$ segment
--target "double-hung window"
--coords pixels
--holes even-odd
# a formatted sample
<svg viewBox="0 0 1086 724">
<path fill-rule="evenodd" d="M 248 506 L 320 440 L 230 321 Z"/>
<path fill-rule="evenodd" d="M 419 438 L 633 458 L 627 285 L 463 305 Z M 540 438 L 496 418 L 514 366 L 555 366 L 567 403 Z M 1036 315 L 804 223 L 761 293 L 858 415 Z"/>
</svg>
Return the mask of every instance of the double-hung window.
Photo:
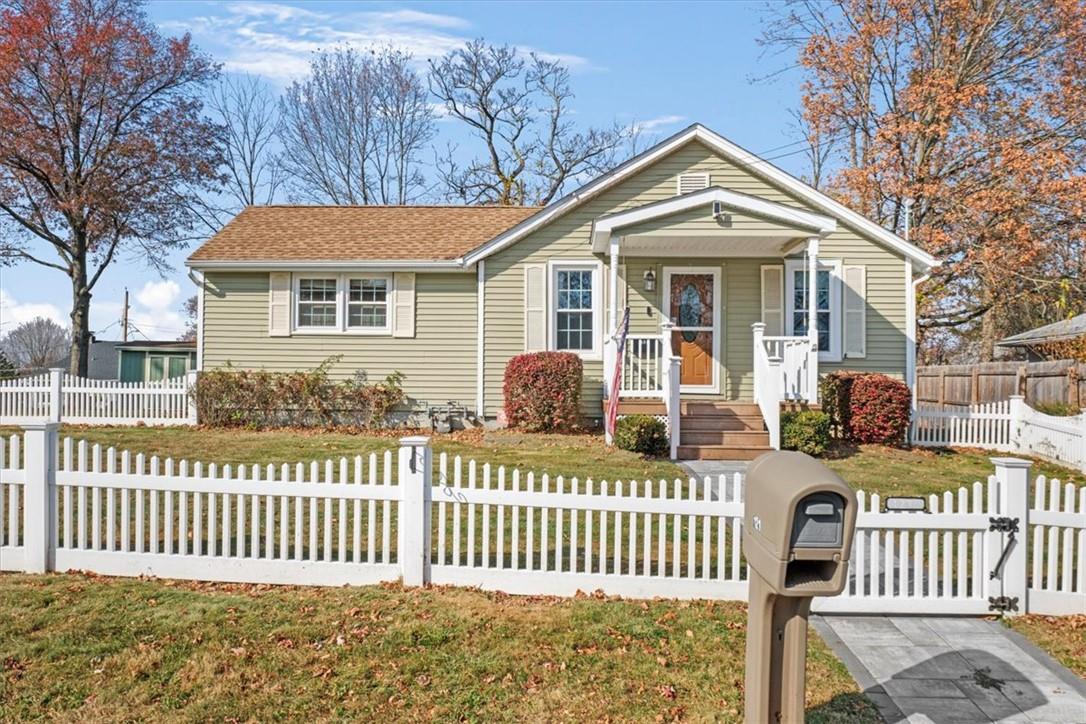
<svg viewBox="0 0 1086 724">
<path fill-rule="evenodd" d="M 338 279 L 334 277 L 302 277 L 297 282 L 297 327 L 304 329 L 335 329 L 339 328 L 338 317 Z"/>
<path fill-rule="evenodd" d="M 346 325 L 349 330 L 389 331 L 389 298 L 390 286 L 388 277 L 352 278 L 348 279 Z"/>
<path fill-rule="evenodd" d="M 600 352 L 600 301 L 601 297 L 599 265 L 594 263 L 575 263 L 557 262 L 552 265 L 551 281 L 552 299 L 551 335 L 552 349 L 577 353 L 586 357 L 598 356 Z"/>
<path fill-rule="evenodd" d="M 840 316 L 841 302 L 840 287 L 841 281 L 840 262 L 829 261 L 818 265 L 814 294 L 818 339 L 819 359 L 826 361 L 841 361 L 841 331 Z M 787 261 L 786 298 L 787 307 L 786 322 L 786 334 L 805 337 L 808 333 L 808 270 L 804 261 Z"/>
</svg>

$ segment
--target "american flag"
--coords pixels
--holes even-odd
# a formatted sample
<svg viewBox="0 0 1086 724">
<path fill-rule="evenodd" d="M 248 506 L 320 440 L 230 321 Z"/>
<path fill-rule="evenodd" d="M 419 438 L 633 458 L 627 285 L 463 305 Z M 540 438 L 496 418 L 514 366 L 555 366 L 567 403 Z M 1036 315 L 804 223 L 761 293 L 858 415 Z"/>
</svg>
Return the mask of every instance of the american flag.
<svg viewBox="0 0 1086 724">
<path fill-rule="evenodd" d="M 606 430 L 608 434 L 613 436 L 617 419 L 619 404 L 619 395 L 621 383 L 624 354 L 624 349 L 627 339 L 629 327 L 630 308 L 626 307 L 619 325 L 615 355 L 614 377 L 611 382 L 606 419 Z"/>
</svg>

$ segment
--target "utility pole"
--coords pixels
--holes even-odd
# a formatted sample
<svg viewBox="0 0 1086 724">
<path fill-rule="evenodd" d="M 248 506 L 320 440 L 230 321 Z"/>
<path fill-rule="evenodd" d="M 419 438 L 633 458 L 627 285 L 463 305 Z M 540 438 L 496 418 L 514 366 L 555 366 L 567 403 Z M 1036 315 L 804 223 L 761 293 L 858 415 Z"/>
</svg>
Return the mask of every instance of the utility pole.
<svg viewBox="0 0 1086 724">
<path fill-rule="evenodd" d="M 124 293 L 124 301 L 121 320 L 122 332 L 122 341 L 127 343 L 128 339 L 129 324 L 128 323 L 129 301 L 129 292 L 126 286 Z"/>
</svg>

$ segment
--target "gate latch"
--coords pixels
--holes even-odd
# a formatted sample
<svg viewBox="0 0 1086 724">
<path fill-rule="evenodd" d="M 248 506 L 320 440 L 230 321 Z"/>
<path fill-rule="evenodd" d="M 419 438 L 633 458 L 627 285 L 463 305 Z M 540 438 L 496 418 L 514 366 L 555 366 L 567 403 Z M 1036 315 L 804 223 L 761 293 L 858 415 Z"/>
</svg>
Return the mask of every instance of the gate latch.
<svg viewBox="0 0 1086 724">
<path fill-rule="evenodd" d="M 1004 547 L 1001 554 L 989 576 L 990 580 L 994 579 L 998 577 L 1012 546 L 1015 542 L 1017 533 L 1019 529 L 1019 519 L 1007 517 L 990 517 L 989 532 L 999 532 L 1008 534 Z"/>
</svg>

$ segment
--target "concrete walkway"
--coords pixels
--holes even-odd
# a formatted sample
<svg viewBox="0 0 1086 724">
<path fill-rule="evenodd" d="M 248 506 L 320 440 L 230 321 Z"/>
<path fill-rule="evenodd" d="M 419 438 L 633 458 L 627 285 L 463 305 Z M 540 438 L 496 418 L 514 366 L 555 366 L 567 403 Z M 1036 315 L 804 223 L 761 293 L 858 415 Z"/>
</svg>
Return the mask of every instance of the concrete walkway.
<svg viewBox="0 0 1086 724">
<path fill-rule="evenodd" d="M 900 722 L 1023 722 L 1061 724 L 1086 723 L 1086 684 L 1022 637 L 996 621 L 946 617 L 812 616 L 812 624 L 843 662 L 889 724 Z"/>
</svg>

